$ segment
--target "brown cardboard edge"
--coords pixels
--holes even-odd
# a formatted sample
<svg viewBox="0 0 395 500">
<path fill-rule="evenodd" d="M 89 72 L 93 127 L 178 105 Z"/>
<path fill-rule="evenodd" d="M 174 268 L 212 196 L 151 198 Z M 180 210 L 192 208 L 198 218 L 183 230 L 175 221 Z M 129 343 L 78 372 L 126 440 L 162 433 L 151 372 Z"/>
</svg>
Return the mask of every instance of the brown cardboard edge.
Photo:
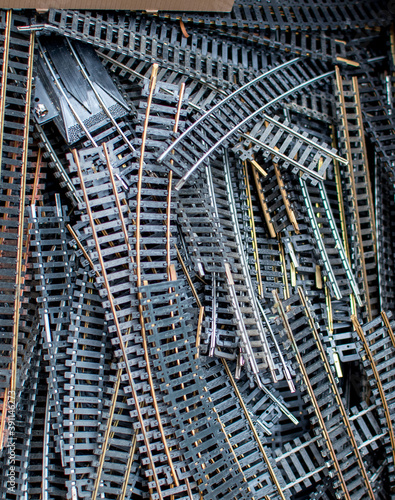
<svg viewBox="0 0 395 500">
<path fill-rule="evenodd" d="M 49 9 L 53 8 L 57 9 L 110 10 L 125 10 L 155 12 L 160 11 L 199 12 L 230 12 L 233 6 L 234 0 L 199 0 L 201 1 L 170 0 L 81 0 L 0 0 L 0 8 L 7 8 L 17 9 L 22 8 L 40 10 Z"/>
</svg>

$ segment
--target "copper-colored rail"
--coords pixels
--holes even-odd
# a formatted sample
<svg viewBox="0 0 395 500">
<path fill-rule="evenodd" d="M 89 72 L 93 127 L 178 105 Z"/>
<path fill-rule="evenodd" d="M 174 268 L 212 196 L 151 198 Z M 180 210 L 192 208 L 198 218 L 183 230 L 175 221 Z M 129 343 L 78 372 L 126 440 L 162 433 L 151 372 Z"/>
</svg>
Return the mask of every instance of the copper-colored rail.
<svg viewBox="0 0 395 500">
<path fill-rule="evenodd" d="M 354 210 L 356 222 L 357 238 L 358 238 L 363 279 L 365 290 L 365 296 L 368 315 L 368 320 L 371 321 L 372 317 L 371 305 L 369 291 L 369 286 L 365 261 L 361 228 L 357 203 L 357 192 L 354 173 L 351 149 L 352 151 L 351 145 L 347 121 L 347 117 L 345 101 L 342 79 L 339 68 L 336 65 L 336 81 L 340 99 L 340 103 L 342 111 L 341 116 L 343 126 L 347 152 L 347 157 L 349 168 L 351 187 L 355 204 L 355 210 Z"/>
<path fill-rule="evenodd" d="M 358 336 L 363 345 L 365 352 L 370 364 L 373 374 L 376 381 L 385 415 L 386 420 L 391 444 L 393 459 L 395 464 L 395 436 L 389 408 L 382 383 L 380 379 L 380 375 L 377 369 L 373 354 L 372 353 L 363 331 L 356 316 L 352 314 L 351 320 Z"/>
<path fill-rule="evenodd" d="M 77 152 L 73 149 L 73 155 L 77 168 L 87 212 L 92 230 L 92 234 L 95 244 L 98 257 L 102 271 L 102 275 L 110 304 L 110 308 L 112 313 L 123 357 L 130 386 L 143 436 L 145 446 L 147 450 L 147 454 L 150 461 L 153 477 L 155 482 L 159 499 L 163 500 L 160 484 L 152 454 L 143 416 L 141 410 L 137 392 L 134 384 L 133 375 L 129 367 L 125 344 L 122 337 L 121 330 L 117 315 L 117 310 L 112 296 L 111 289 L 108 279 L 104 261 L 101 252 L 100 244 L 97 235 L 95 222 L 90 208 L 88 195 L 86 190 L 79 159 Z"/>
<path fill-rule="evenodd" d="M 269 232 L 271 238 L 276 238 L 276 233 L 273 223 L 272 223 L 270 215 L 265 197 L 263 193 L 262 187 L 258 171 L 254 167 L 252 171 L 256 187 L 258 198 L 261 205 L 262 210 Z"/>
<path fill-rule="evenodd" d="M 28 145 L 30 118 L 31 99 L 33 72 L 33 61 L 34 53 L 35 33 L 31 32 L 30 38 L 27 79 L 26 98 L 24 117 L 24 132 L 22 160 L 21 195 L 19 209 L 18 240 L 16 267 L 15 300 L 14 305 L 13 338 L 13 346 L 11 371 L 10 392 L 14 394 L 16 389 L 17 371 L 18 342 L 21 302 L 22 286 L 23 251 L 24 247 L 23 241 L 24 233 L 26 190 L 26 184 L 28 153 Z"/>
<path fill-rule="evenodd" d="M 389 320 L 387 315 L 384 310 L 383 312 L 382 310 L 381 315 L 382 317 L 385 325 L 388 331 L 389 336 L 391 340 L 393 346 L 395 349 L 395 336 Z"/>
<path fill-rule="evenodd" d="M 293 226 L 296 234 L 300 234 L 300 229 L 293 210 L 289 201 L 285 185 L 279 168 L 277 163 L 273 162 L 273 165 L 277 181 L 285 207 L 289 220 Z"/>
</svg>

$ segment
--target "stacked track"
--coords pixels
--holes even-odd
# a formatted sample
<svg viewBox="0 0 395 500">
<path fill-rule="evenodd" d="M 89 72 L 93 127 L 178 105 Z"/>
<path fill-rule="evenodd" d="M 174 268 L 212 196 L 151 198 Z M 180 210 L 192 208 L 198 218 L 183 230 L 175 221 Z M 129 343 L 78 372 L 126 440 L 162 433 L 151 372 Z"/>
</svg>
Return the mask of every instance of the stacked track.
<svg viewBox="0 0 395 500">
<path fill-rule="evenodd" d="M 394 396 L 393 392 L 393 354 L 395 347 L 394 324 L 384 311 L 381 315 L 372 321 L 361 326 L 355 316 L 352 317 L 355 328 L 355 338 L 359 340 L 360 349 L 367 375 L 369 384 L 372 390 L 372 399 L 377 403 L 380 420 L 380 424 L 386 431 L 385 443 L 386 449 L 386 456 L 390 486 L 392 490 L 395 479 L 394 471 L 395 445 L 394 420 L 392 409 Z"/>
<path fill-rule="evenodd" d="M 32 182 L 32 172 L 29 167 L 30 106 L 31 102 L 34 47 L 34 33 L 27 37 L 18 33 L 18 25 L 26 25 L 27 19 L 14 14 L 10 11 L 1 11 L 2 48 L 1 55 L 1 95 L 0 106 L 1 128 L 0 167 L 0 217 L 1 221 L 0 248 L 0 280 L 1 286 L 0 303 L 2 343 L 1 348 L 0 389 L 1 410 L 0 439 L 0 449 L 4 444 L 4 430 L 6 426 L 7 399 L 14 400 L 18 375 L 18 347 L 19 337 L 23 335 L 23 330 L 19 332 L 23 299 L 24 278 L 26 271 L 26 231 L 25 208 Z"/>
<path fill-rule="evenodd" d="M 331 457 L 334 472 L 337 476 L 337 480 L 333 485 L 347 498 L 375 498 L 364 462 L 359 450 L 353 430 L 337 385 L 316 325 L 316 320 L 301 288 L 298 288 L 298 294 L 283 302 L 277 301 L 276 306 L 285 330 L 286 335 L 295 355 L 304 384 L 311 399 L 311 411 L 315 413 L 314 423 L 319 427 L 326 445 L 324 456 Z M 323 361 L 326 371 L 316 371 Z M 288 304 L 295 304 L 288 315 L 286 312 Z M 336 448 L 342 442 L 342 450 Z M 295 305 L 299 300 L 301 305 Z M 313 338 L 306 339 L 312 334 Z"/>
<path fill-rule="evenodd" d="M 181 177 L 175 188 L 180 189 L 183 185 L 205 161 L 208 157 L 216 152 L 220 146 L 229 144 L 241 132 L 246 133 L 248 128 L 252 130 L 263 112 L 276 107 L 279 102 L 285 101 L 294 93 L 305 88 L 311 89 L 322 80 L 330 76 L 331 72 L 325 72 L 325 66 L 305 60 L 303 64 L 298 57 L 262 74 L 241 87 L 233 93 L 229 95 L 203 114 L 160 155 L 159 161 L 166 160 L 166 164 Z M 303 164 L 297 163 L 298 168 L 316 178 L 321 178 L 320 174 L 313 173 Z M 285 154 L 281 158 L 293 163 L 292 158 Z M 272 146 L 267 145 L 268 152 L 275 153 Z"/>
<path fill-rule="evenodd" d="M 395 447 L 393 387 L 395 338 L 391 310 L 394 301 L 393 126 L 395 35 L 389 24 L 391 4 L 306 0 L 303 4 L 239 0 L 230 14 L 65 10 L 0 12 L 0 226 L 0 472 L 0 497 L 6 500 L 196 500 L 203 499 L 308 500 L 386 500 L 393 496 Z"/>
<path fill-rule="evenodd" d="M 346 10 L 343 5 L 333 1 L 323 3 L 318 1 L 303 5 L 296 5 L 292 0 L 284 3 L 272 2 L 270 6 L 263 4 L 255 4 L 247 0 L 241 0 L 235 2 L 232 12 L 214 16 L 213 14 L 198 15 L 191 13 L 177 14 L 162 14 L 162 17 L 173 19 L 181 19 L 185 23 L 189 21 L 199 25 L 213 26 L 217 27 L 223 25 L 228 27 L 247 28 L 251 29 L 258 28 L 262 30 L 266 28 L 275 29 L 279 26 L 281 30 L 291 29 L 296 27 L 307 30 L 320 30 L 356 28 L 360 26 L 383 24 L 387 24 L 385 5 L 357 0 L 348 3 Z"/>
</svg>

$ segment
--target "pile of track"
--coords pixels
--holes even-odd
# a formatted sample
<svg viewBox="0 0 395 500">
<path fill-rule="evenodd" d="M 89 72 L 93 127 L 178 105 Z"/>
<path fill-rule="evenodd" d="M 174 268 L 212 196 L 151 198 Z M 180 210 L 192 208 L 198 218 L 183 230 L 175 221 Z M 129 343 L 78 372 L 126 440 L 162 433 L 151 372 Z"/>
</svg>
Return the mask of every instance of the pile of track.
<svg viewBox="0 0 395 500">
<path fill-rule="evenodd" d="M 90 500 L 344 499 L 354 500 L 395 498 L 395 126 L 395 41 L 393 1 L 236 1 L 232 13 L 153 13 L 50 10 L 44 14 L 28 11 L 0 11 L 0 347 L 0 499 L 17 500 Z"/>
</svg>

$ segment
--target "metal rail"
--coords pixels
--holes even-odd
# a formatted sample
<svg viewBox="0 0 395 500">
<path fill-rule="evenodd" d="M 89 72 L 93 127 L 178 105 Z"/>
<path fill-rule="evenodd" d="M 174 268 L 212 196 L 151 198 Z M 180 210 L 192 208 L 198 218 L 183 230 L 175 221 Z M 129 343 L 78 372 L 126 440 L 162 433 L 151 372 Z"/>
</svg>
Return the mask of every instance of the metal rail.
<svg viewBox="0 0 395 500">
<path fill-rule="evenodd" d="M 76 164 L 86 207 L 92 230 L 92 234 L 98 255 L 104 281 L 104 285 L 107 291 L 110 306 L 122 353 L 126 366 L 126 372 L 131 389 L 137 412 L 138 418 L 141 428 L 145 445 L 150 462 L 153 476 L 160 499 L 163 500 L 160 484 L 152 454 L 143 416 L 141 411 L 139 399 L 136 391 L 132 373 L 129 365 L 127 361 L 128 359 L 126 348 L 120 328 L 116 308 L 112 296 L 111 288 L 108 279 L 105 264 L 101 252 L 100 245 L 95 227 L 95 224 L 90 207 L 88 195 L 86 190 L 82 172 L 77 152 L 73 149 L 74 160 Z"/>
<path fill-rule="evenodd" d="M 313 230 L 316 242 L 320 252 L 321 256 L 323 262 L 329 278 L 335 296 L 338 300 L 342 298 L 342 294 L 338 285 L 323 241 L 321 235 L 314 211 L 307 188 L 306 182 L 300 175 L 299 181 L 302 191 L 303 196 L 306 206 L 307 210 Z"/>
<path fill-rule="evenodd" d="M 283 323 L 286 333 L 291 344 L 299 365 L 303 378 L 305 384 L 322 432 L 328 447 L 331 458 L 338 476 L 343 493 L 346 499 L 351 500 L 351 499 L 336 453 L 328 431 L 325 424 L 325 421 L 321 413 L 309 376 L 295 340 L 284 309 L 276 291 L 273 291 L 273 295 L 275 299 L 275 304 L 277 305 L 279 314 Z"/>
<path fill-rule="evenodd" d="M 395 464 L 395 435 L 393 426 L 389 407 L 385 393 L 376 364 L 374 357 L 374 355 L 371 350 L 368 342 L 356 316 L 352 314 L 351 320 L 362 344 L 365 352 L 370 364 L 376 382 L 384 412 L 389 434 L 393 459 Z"/>
<path fill-rule="evenodd" d="M 360 452 L 352 429 L 350 423 L 348 415 L 339 391 L 338 385 L 337 385 L 321 339 L 310 310 L 306 300 L 305 294 L 302 288 L 298 286 L 298 293 L 306 315 L 313 333 L 315 341 L 321 357 L 324 363 L 326 372 L 336 399 L 336 402 L 341 413 L 344 424 L 348 434 L 363 477 L 364 482 L 371 499 L 375 500 L 375 496 Z"/>
<path fill-rule="evenodd" d="M 302 89 L 314 84 L 334 74 L 334 71 L 331 71 L 315 77 L 307 81 L 303 82 L 273 99 L 266 104 L 258 108 L 237 124 L 228 131 L 203 154 L 196 163 L 187 170 L 175 187 L 176 191 L 182 188 L 182 187 L 189 178 L 210 155 L 220 146 L 242 127 L 254 118 L 259 115 L 264 111 L 280 101 L 286 98 Z M 314 174 L 309 171 L 310 174 L 315 176 L 321 178 L 318 174 Z"/>
<path fill-rule="evenodd" d="M 6 102 L 7 81 L 8 69 L 9 55 L 10 45 L 10 38 L 12 22 L 12 10 L 7 10 L 6 13 L 4 37 L 4 49 L 2 55 L 2 68 L 1 75 L 0 98 L 0 122 L 2 131 L 1 135 L 3 138 L 4 122 Z M 1 177 L 2 164 L 3 152 L 3 141 L 0 141 L 0 179 Z"/>
<path fill-rule="evenodd" d="M 267 78 L 276 72 L 282 70 L 282 69 L 298 62 L 301 58 L 297 58 L 286 62 L 266 72 L 249 82 L 242 86 L 219 102 L 200 117 L 183 133 L 175 140 L 173 144 L 166 149 L 159 157 L 158 160 L 159 162 L 163 161 L 170 152 L 175 147 L 188 135 L 198 126 L 218 109 L 222 107 L 226 103 L 227 103 L 249 88 L 250 87 Z"/>
</svg>

